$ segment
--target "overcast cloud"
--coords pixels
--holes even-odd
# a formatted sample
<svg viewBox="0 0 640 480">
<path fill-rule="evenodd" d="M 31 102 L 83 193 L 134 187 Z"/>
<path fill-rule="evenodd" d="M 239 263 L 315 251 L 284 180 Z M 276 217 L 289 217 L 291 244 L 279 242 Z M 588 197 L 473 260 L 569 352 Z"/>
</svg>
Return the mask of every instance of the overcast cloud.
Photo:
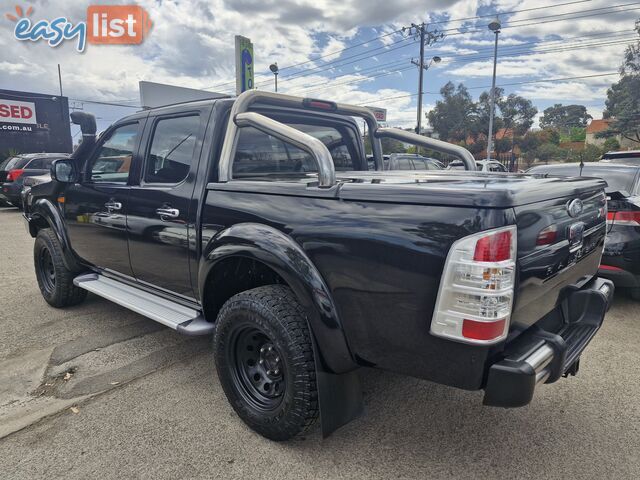
<svg viewBox="0 0 640 480">
<path fill-rule="evenodd" d="M 17 42 L 13 37 L 14 24 L 3 15 L 0 22 L 0 88 L 57 93 L 57 63 L 62 65 L 65 94 L 73 98 L 138 103 L 138 81 L 145 80 L 232 93 L 234 74 L 234 34 L 249 36 L 254 42 L 258 88 L 271 89 L 273 79 L 267 66 L 276 60 L 281 68 L 280 90 L 357 103 L 372 103 L 389 109 L 390 124 L 411 126 L 415 120 L 416 72 L 409 60 L 417 55 L 417 45 L 406 41 L 406 48 L 397 48 L 403 33 L 392 34 L 344 52 L 339 50 L 423 20 L 439 21 L 469 17 L 496 11 L 520 10 L 542 6 L 539 0 L 244 0 L 144 0 L 136 3 L 146 7 L 154 26 L 142 46 L 89 46 L 83 54 L 78 54 L 72 41 L 53 49 L 43 43 Z M 558 46 L 578 46 L 588 40 L 570 41 L 573 37 L 611 31 L 623 32 L 616 39 L 631 38 L 634 20 L 640 17 L 640 8 L 606 16 L 604 12 L 578 19 L 525 26 L 521 23 L 541 22 L 535 18 L 628 3 L 597 0 L 560 7 L 554 1 L 542 0 L 556 7 L 502 16 L 505 27 L 500 35 L 501 59 L 498 68 L 498 84 L 601 74 L 618 71 L 624 44 L 601 46 L 604 37 L 594 37 L 594 48 L 562 49 Z M 427 51 L 442 56 L 443 62 L 425 74 L 425 91 L 436 92 L 448 80 L 465 83 L 476 97 L 490 83 L 492 42 L 485 20 L 433 24 L 450 35 Z M 607 88 L 616 76 L 581 80 L 508 86 L 507 92 L 515 91 L 530 98 L 541 110 L 549 104 L 584 102 L 592 114 L 601 114 Z M 31 19 L 52 19 L 62 14 L 74 22 L 85 20 L 88 4 L 135 3 L 112 0 L 105 2 L 39 0 L 19 4 L 24 8 L 35 7 Z M 86 110 L 97 110 L 104 125 L 127 113 L 127 109 L 86 106 Z M 349 64 L 326 70 L 304 72 L 302 70 L 363 53 Z M 553 52 L 544 46 L 533 52 L 533 42 L 560 40 Z M 1 14 L 12 12 L 14 1 L 2 0 Z M 438 96 L 430 93 L 425 98 L 426 111 L 433 105 Z M 321 56 L 322 60 L 289 69 L 283 68 Z M 399 64 L 380 70 L 374 67 L 394 63 Z M 377 100 L 390 97 L 403 97 L 390 100 Z"/>
</svg>

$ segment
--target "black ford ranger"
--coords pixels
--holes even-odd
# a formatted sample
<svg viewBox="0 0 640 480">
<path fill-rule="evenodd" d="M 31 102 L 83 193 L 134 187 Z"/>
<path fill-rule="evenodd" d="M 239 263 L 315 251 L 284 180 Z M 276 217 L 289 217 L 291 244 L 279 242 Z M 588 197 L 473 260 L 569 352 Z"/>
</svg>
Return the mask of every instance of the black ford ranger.
<svg viewBox="0 0 640 480">
<path fill-rule="evenodd" d="M 88 290 L 187 335 L 212 334 L 218 375 L 232 407 L 251 428 L 273 440 L 286 440 L 310 428 L 318 418 L 325 436 L 362 412 L 362 398 L 355 370 L 361 366 L 385 369 L 468 390 L 484 389 L 484 404 L 511 408 L 528 404 L 537 386 L 577 372 L 580 355 L 600 327 L 614 290 L 610 281 L 595 277 L 602 253 L 607 214 L 603 181 L 475 172 L 474 158 L 463 148 L 396 129 L 381 128 L 367 108 L 250 90 L 239 97 L 187 103 L 143 111 L 120 120 L 96 139 L 94 118 L 78 112 L 71 118 L 82 127 L 84 141 L 70 159 L 54 162 L 51 182 L 35 186 L 27 199 L 25 216 L 30 234 L 36 238 L 34 256 L 37 281 L 46 301 L 57 308 L 81 303 Z M 469 171 L 384 171 L 380 141 L 385 136 L 459 157 Z M 353 116 L 365 119 L 371 132 L 375 171 L 369 171 L 361 137 Z"/>
</svg>

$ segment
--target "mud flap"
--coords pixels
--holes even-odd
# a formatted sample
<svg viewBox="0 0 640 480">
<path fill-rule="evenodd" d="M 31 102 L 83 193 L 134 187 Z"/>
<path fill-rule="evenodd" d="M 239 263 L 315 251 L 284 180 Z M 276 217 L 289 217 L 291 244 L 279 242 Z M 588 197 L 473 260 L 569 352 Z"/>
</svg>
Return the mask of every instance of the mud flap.
<svg viewBox="0 0 640 480">
<path fill-rule="evenodd" d="M 322 435 L 324 439 L 338 429 L 361 415 L 364 411 L 363 394 L 357 370 L 341 374 L 330 373 L 325 366 L 314 339 L 313 343 L 316 368 L 316 376 Z"/>
</svg>

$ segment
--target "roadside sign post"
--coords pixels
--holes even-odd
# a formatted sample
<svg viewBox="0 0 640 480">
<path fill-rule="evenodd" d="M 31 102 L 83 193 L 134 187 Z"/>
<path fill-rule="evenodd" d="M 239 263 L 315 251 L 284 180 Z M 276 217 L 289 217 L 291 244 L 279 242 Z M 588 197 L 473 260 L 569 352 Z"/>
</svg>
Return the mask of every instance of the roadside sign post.
<svg viewBox="0 0 640 480">
<path fill-rule="evenodd" d="M 235 51 L 236 73 L 236 94 L 239 95 L 245 91 L 250 90 L 254 88 L 254 64 L 253 45 L 250 39 L 236 34 L 235 39 Z"/>
</svg>

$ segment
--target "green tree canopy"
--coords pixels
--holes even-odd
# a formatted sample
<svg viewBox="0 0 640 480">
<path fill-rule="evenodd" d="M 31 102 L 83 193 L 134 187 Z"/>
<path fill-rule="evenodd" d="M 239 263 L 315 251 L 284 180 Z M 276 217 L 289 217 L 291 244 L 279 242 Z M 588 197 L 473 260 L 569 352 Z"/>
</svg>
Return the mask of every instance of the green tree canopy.
<svg viewBox="0 0 640 480">
<path fill-rule="evenodd" d="M 471 132 L 471 128 L 476 121 L 477 110 L 476 105 L 468 91 L 464 85 L 460 84 L 456 87 L 452 82 L 449 82 L 440 89 L 442 99 L 437 101 L 435 106 L 427 115 L 430 124 L 433 128 L 443 140 L 457 141 L 464 141 Z"/>
<path fill-rule="evenodd" d="M 587 126 L 588 120 L 592 119 L 592 116 L 588 114 L 585 106 L 581 105 L 568 105 L 556 104 L 551 107 L 546 108 L 543 112 L 540 122 L 541 128 L 551 128 L 556 129 L 565 134 L 568 135 L 572 127 L 583 128 Z"/>
<path fill-rule="evenodd" d="M 530 129 L 533 124 L 535 116 L 538 112 L 537 108 L 533 105 L 531 101 L 515 94 L 510 94 L 505 98 L 501 97 L 497 99 L 496 103 L 500 110 L 500 114 L 502 118 L 502 123 L 504 127 L 513 131 L 514 135 L 521 136 L 525 134 Z"/>
<path fill-rule="evenodd" d="M 620 135 L 625 138 L 634 142 L 640 143 L 640 38 L 635 45 L 631 45 L 626 49 L 624 62 L 620 70 L 621 74 L 620 80 L 607 91 L 606 109 L 603 117 L 612 119 L 607 130 L 597 134 L 598 137 L 604 138 L 616 135 Z M 636 30 L 640 36 L 640 20 L 636 25 Z"/>
</svg>

